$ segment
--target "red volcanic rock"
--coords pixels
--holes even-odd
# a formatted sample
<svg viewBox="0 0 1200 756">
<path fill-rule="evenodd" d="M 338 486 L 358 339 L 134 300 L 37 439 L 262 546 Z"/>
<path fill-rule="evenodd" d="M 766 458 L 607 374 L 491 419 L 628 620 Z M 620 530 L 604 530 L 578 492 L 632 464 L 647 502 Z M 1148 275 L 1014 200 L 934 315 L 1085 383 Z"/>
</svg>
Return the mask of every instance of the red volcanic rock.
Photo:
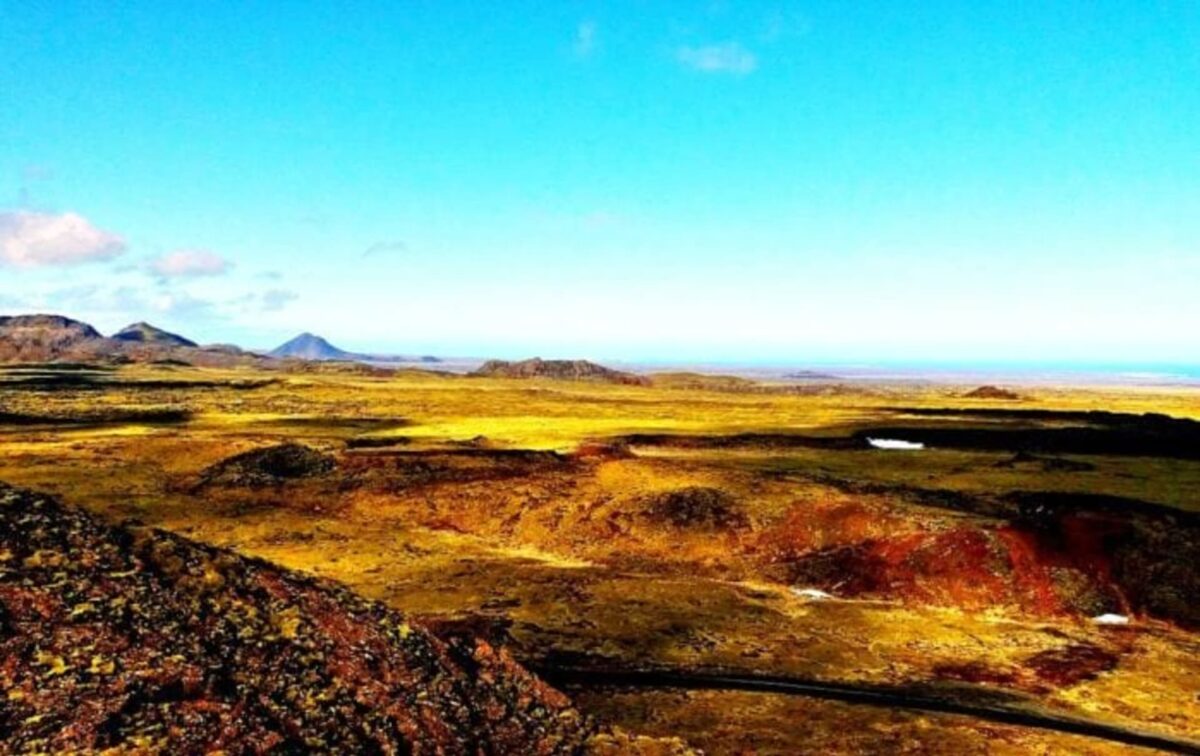
<svg viewBox="0 0 1200 756">
<path fill-rule="evenodd" d="M 0 721 L 5 748 L 17 752 L 117 751 L 152 752 L 498 753 L 546 754 L 578 752 L 591 731 L 565 698 L 485 642 L 468 637 L 448 645 L 398 613 L 337 586 L 150 528 L 107 525 L 90 515 L 39 495 L 0 485 Z"/>
</svg>

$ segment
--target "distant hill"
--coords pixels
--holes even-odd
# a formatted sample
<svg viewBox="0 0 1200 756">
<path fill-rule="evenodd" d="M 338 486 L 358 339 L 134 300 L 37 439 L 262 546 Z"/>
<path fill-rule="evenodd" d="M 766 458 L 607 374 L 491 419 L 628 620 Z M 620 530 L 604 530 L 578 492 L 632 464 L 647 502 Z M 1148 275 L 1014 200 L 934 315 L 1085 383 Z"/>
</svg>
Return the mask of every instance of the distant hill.
<svg viewBox="0 0 1200 756">
<path fill-rule="evenodd" d="M 32 314 L 13 316 L 0 316 L 0 363 L 67 363 L 108 364 L 133 362 L 146 363 L 182 363 L 213 367 L 226 367 L 244 364 L 262 364 L 265 358 L 231 347 L 200 347 L 186 338 L 167 332 L 145 323 L 136 323 L 109 337 L 105 337 L 89 324 L 59 315 Z"/>
<path fill-rule="evenodd" d="M 489 360 L 470 374 L 474 376 L 512 378 L 546 378 L 560 380 L 575 380 L 637 385 L 648 385 L 648 379 L 631 373 L 615 370 L 584 360 L 543 360 L 538 358 L 514 362 L 499 360 Z"/>
<path fill-rule="evenodd" d="M 292 358 L 310 360 L 341 360 L 350 361 L 363 359 L 361 355 L 345 351 L 334 346 L 324 339 L 311 333 L 305 332 L 277 347 L 269 352 L 269 356 L 279 358 Z"/>
<path fill-rule="evenodd" d="M 88 324 L 58 315 L 41 314 L 0 317 L 0 362 L 44 362 L 67 359 L 86 361 L 105 351 L 108 340 Z"/>
<path fill-rule="evenodd" d="M 1018 394 L 1010 390 L 991 385 L 985 385 L 963 394 L 963 398 L 999 400 L 1008 400 L 1006 401 L 1020 400 L 1022 397 Z"/>
<path fill-rule="evenodd" d="M 818 371 L 808 370 L 799 370 L 801 371 L 790 372 L 783 375 L 784 379 L 814 381 L 826 381 L 841 380 L 838 376 L 831 374 Z"/>
<path fill-rule="evenodd" d="M 656 387 L 674 389 L 737 392 L 746 392 L 753 391 L 762 387 L 759 382 L 743 377 L 727 375 L 715 375 L 683 371 L 652 373 L 649 377 Z"/>
<path fill-rule="evenodd" d="M 176 334 L 163 330 L 144 322 L 139 322 L 130 325 L 115 333 L 112 338 L 119 341 L 142 343 L 178 347 L 198 347 L 197 343 Z"/>
</svg>

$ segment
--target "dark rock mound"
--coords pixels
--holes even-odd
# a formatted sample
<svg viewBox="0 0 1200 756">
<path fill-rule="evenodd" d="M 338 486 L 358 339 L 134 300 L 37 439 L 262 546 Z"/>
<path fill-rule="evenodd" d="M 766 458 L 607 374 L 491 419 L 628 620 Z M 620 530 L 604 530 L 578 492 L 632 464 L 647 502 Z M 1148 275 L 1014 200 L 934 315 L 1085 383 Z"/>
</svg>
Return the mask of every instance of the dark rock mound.
<svg viewBox="0 0 1200 756">
<path fill-rule="evenodd" d="M 1120 660 L 1120 656 L 1112 651 L 1087 643 L 1073 643 L 1066 646 L 1044 650 L 1035 654 L 1025 661 L 1025 665 L 1033 670 L 1038 677 L 1056 687 L 1065 687 L 1093 679 L 1115 668 Z"/>
<path fill-rule="evenodd" d="M 111 338 L 118 341 L 156 345 L 168 347 L 198 347 L 197 343 L 176 334 L 163 330 L 144 322 L 139 322 L 130 325 L 114 334 Z"/>
<path fill-rule="evenodd" d="M 963 398 L 993 400 L 1007 400 L 1011 401 L 1023 399 L 1020 395 L 1012 391 L 991 385 L 984 385 L 963 394 Z"/>
<path fill-rule="evenodd" d="M 112 525 L 42 496 L 0 485 L 0 689 L 0 727 L 6 751 L 207 753 L 576 753 L 590 736 L 589 726 L 568 700 L 493 647 L 466 634 L 447 644 L 399 613 L 337 586 L 154 529 Z"/>
<path fill-rule="evenodd" d="M 621 371 L 614 370 L 585 360 L 542 360 L 540 357 L 516 362 L 500 360 L 489 360 L 470 374 L 474 376 L 527 379 L 532 378 L 546 378 L 558 380 L 571 380 L 603 382 L 632 385 L 648 385 L 649 381 L 644 377 Z"/>
<path fill-rule="evenodd" d="M 646 496 L 642 499 L 643 513 L 652 520 L 670 524 L 676 527 L 692 529 L 734 529 L 747 527 L 748 519 L 733 496 L 719 489 L 700 486 L 691 486 Z"/>
<path fill-rule="evenodd" d="M 276 485 L 292 480 L 321 476 L 330 472 L 337 466 L 333 457 L 302 445 L 293 443 L 285 443 L 278 445 L 247 451 L 221 461 L 205 470 L 201 475 L 201 485 L 212 484 L 251 487 L 262 487 Z"/>
</svg>

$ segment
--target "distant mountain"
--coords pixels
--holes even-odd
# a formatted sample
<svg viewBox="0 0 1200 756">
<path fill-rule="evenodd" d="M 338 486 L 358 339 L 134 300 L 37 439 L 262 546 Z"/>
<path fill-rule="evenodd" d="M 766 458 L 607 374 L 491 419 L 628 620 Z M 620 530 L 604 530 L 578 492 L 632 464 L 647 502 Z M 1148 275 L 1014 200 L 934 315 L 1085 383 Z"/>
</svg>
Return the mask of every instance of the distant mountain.
<svg viewBox="0 0 1200 756">
<path fill-rule="evenodd" d="M 309 360 L 334 360 L 353 361 L 362 360 L 364 356 L 342 350 L 334 346 L 323 338 L 310 333 L 304 332 L 267 353 L 269 356 L 279 358 L 291 358 Z"/>
<path fill-rule="evenodd" d="M 44 362 L 71 358 L 86 359 L 104 351 L 109 341 L 88 324 L 58 315 L 34 314 L 14 316 L 0 316 L 0 362 Z"/>
<path fill-rule="evenodd" d="M 33 314 L 13 316 L 0 316 L 0 363 L 58 363 L 69 362 L 109 364 L 134 362 L 143 363 L 183 363 L 202 366 L 223 367 L 245 364 L 262 364 L 265 358 L 230 347 L 199 347 L 192 341 L 144 323 L 135 323 L 110 337 L 105 337 L 89 324 L 58 315 Z"/>
<path fill-rule="evenodd" d="M 113 335 L 112 338 L 119 341 L 140 343 L 176 347 L 198 347 L 197 343 L 178 335 L 163 330 L 144 322 L 138 322 L 128 326 Z"/>
<path fill-rule="evenodd" d="M 499 360 L 489 360 L 470 375 L 485 377 L 520 378 L 546 378 L 560 380 L 578 380 L 637 385 L 644 385 L 649 383 L 648 379 L 631 373 L 615 370 L 584 360 L 543 360 L 538 358 L 514 362 Z"/>
<path fill-rule="evenodd" d="M 431 356 L 409 357 L 352 353 L 335 347 L 323 338 L 310 333 L 301 334 L 263 356 L 248 352 L 231 345 L 199 345 L 194 341 L 144 322 L 132 323 L 109 337 L 104 336 L 89 324 L 59 315 L 32 314 L 0 317 L 0 363 L 77 362 L 95 363 L 150 362 L 173 362 L 215 367 L 260 363 L 266 358 L 286 358 L 313 361 L 349 361 L 367 363 L 439 363 L 439 358 Z"/>
</svg>

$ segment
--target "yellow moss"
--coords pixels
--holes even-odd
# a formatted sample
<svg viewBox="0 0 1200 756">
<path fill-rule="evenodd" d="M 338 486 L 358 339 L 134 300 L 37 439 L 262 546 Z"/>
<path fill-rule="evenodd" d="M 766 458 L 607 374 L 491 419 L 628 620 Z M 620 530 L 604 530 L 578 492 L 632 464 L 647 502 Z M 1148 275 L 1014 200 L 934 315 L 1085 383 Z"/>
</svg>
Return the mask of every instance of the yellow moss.
<svg viewBox="0 0 1200 756">
<path fill-rule="evenodd" d="M 277 630 L 280 636 L 286 639 L 291 639 L 296 637 L 298 629 L 302 621 L 300 610 L 297 606 L 292 606 L 280 612 L 275 613 L 272 617 L 272 624 Z"/>
<path fill-rule="evenodd" d="M 66 561 L 65 556 L 61 553 L 53 550 L 41 549 L 28 557 L 23 561 L 23 565 L 27 568 L 52 567 L 58 567 L 63 565 Z"/>
<path fill-rule="evenodd" d="M 115 665 L 114 661 L 99 655 L 92 656 L 89 672 L 95 674 L 112 674 L 115 669 Z"/>
<path fill-rule="evenodd" d="M 37 664 L 46 667 L 49 675 L 54 676 L 63 674 L 71 668 L 61 656 L 40 650 L 36 654 L 35 660 Z"/>
</svg>

